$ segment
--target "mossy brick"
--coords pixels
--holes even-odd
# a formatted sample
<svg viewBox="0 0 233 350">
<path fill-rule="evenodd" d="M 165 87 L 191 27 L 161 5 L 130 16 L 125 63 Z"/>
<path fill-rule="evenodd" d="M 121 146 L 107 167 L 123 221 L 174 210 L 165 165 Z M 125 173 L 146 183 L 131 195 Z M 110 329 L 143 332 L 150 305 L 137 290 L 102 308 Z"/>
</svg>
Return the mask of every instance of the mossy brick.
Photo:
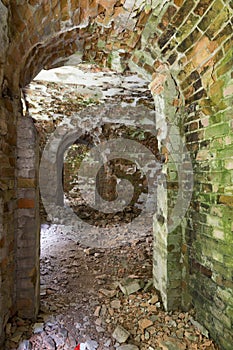
<svg viewBox="0 0 233 350">
<path fill-rule="evenodd" d="M 172 19 L 171 23 L 173 23 L 177 29 L 182 23 L 183 23 L 186 18 L 191 12 L 193 8 L 195 5 L 195 1 L 191 0 L 186 0 L 183 4 L 182 6 L 176 14 Z"/>
<path fill-rule="evenodd" d="M 233 64 L 233 49 L 229 50 L 223 59 L 218 66 L 216 73 L 217 77 L 218 77 L 222 76 L 228 72 L 231 72 Z"/>
<path fill-rule="evenodd" d="M 216 295 L 226 304 L 231 305 L 229 306 L 233 307 L 233 292 L 229 290 L 218 287 Z"/>
<path fill-rule="evenodd" d="M 227 258 L 231 258 L 232 256 L 232 246 L 231 244 L 227 244 L 227 242 L 215 240 L 213 239 L 209 239 L 207 243 L 208 247 L 208 250 L 211 252 L 215 251 L 219 254 L 226 259 Z M 231 266 L 233 261 L 231 259 Z"/>
<path fill-rule="evenodd" d="M 195 15 L 191 13 L 184 25 L 179 28 L 176 33 L 176 38 L 178 43 L 181 43 L 185 38 L 186 37 L 192 32 L 194 27 L 198 20 L 198 16 L 195 16 Z"/>
<path fill-rule="evenodd" d="M 205 31 L 209 26 L 212 22 L 214 17 L 215 18 L 216 18 L 223 8 L 224 6 L 221 0 L 216 0 L 208 11 L 207 13 L 198 25 L 199 28 L 203 31 Z"/>
<path fill-rule="evenodd" d="M 213 2 L 213 0 L 203 0 L 199 1 L 196 7 L 195 7 L 193 12 L 198 15 L 200 16 L 204 16 L 203 15 L 209 7 Z"/>
<path fill-rule="evenodd" d="M 233 234 L 231 230 L 232 229 L 226 228 L 225 229 L 225 241 L 229 243 L 227 244 L 231 244 L 233 248 Z M 232 216 L 231 215 L 230 220 L 232 220 Z M 232 207 L 229 208 L 232 210 Z"/>
<path fill-rule="evenodd" d="M 195 71 L 192 71 L 190 75 L 182 82 L 181 87 L 183 89 L 187 88 L 191 84 L 196 81 L 200 79 L 200 76 L 198 71 L 197 70 L 193 70 Z"/>
<path fill-rule="evenodd" d="M 142 49 L 144 49 L 148 42 L 149 38 L 154 37 L 155 34 L 160 34 L 160 31 L 156 30 L 158 22 L 158 18 L 152 15 L 149 18 L 147 23 L 142 33 L 142 40 L 141 38 L 142 45 Z"/>
<path fill-rule="evenodd" d="M 229 39 L 224 42 L 223 46 L 225 54 L 227 54 L 228 51 L 232 50 L 233 43 L 233 39 L 231 36 Z"/>
<path fill-rule="evenodd" d="M 169 56 L 167 60 L 170 65 L 173 65 L 175 62 L 178 56 L 179 55 L 175 52 L 173 53 Z"/>
<path fill-rule="evenodd" d="M 227 145 L 225 148 L 218 150 L 218 158 L 221 159 L 226 159 L 230 158 L 231 160 L 233 153 L 233 145 L 231 144 L 232 145 Z M 223 165 L 222 168 L 220 169 L 223 169 Z"/>
<path fill-rule="evenodd" d="M 187 38 L 183 40 L 177 48 L 178 52 L 184 52 L 191 48 L 197 41 L 202 35 L 198 28 L 195 28 L 189 35 Z"/>
<path fill-rule="evenodd" d="M 173 35 L 170 41 L 169 41 L 167 45 L 164 46 L 164 48 L 162 48 L 161 54 L 163 55 L 167 62 L 168 57 L 173 50 L 176 49 L 177 44 L 176 40 Z"/>
<path fill-rule="evenodd" d="M 225 329 L 224 328 L 223 336 L 219 335 L 218 338 L 218 342 L 220 345 L 222 349 L 227 350 L 232 350 L 233 338 L 231 330 L 229 331 L 228 331 Z"/>
<path fill-rule="evenodd" d="M 210 311 L 212 315 L 218 319 L 221 323 L 229 329 L 231 329 L 231 321 L 230 317 L 229 317 L 220 310 L 213 305 L 213 306 L 212 306 Z"/>
<path fill-rule="evenodd" d="M 224 23 L 225 24 L 227 21 L 229 17 L 229 13 L 227 8 L 223 8 L 218 15 L 213 21 L 210 25 L 205 34 L 209 37 L 210 40 L 212 40 L 217 32 L 219 31 L 219 27 L 220 29 Z"/>
<path fill-rule="evenodd" d="M 229 125 L 228 123 L 219 123 L 221 124 L 216 124 L 212 126 L 207 127 L 205 130 L 205 138 L 213 138 L 218 137 L 225 134 L 229 133 L 230 130 Z"/>
<path fill-rule="evenodd" d="M 228 23 L 217 35 L 214 39 L 220 46 L 228 37 L 229 36 L 232 34 L 232 24 L 230 23 Z"/>
<path fill-rule="evenodd" d="M 200 90 L 196 92 L 196 93 L 189 97 L 190 98 L 185 99 L 185 102 L 188 104 L 201 100 L 203 98 L 207 97 L 207 93 L 205 89 L 200 89 Z"/>
<path fill-rule="evenodd" d="M 226 283 L 224 283 L 224 280 L 227 281 L 231 280 L 232 276 L 231 275 L 231 271 L 224 266 L 224 264 L 220 263 L 216 261 L 215 260 L 213 268 L 216 275 L 218 275 L 219 282 L 217 282 L 218 284 L 222 286 L 226 286 Z"/>
<path fill-rule="evenodd" d="M 19 178 L 18 181 L 18 187 L 21 188 L 35 188 L 36 184 L 36 179 L 32 178 L 31 179 L 27 178 Z"/>
<path fill-rule="evenodd" d="M 176 29 L 174 27 L 170 26 L 160 37 L 158 40 L 158 44 L 160 48 L 160 49 L 166 45 L 170 40 L 175 33 Z"/>
<path fill-rule="evenodd" d="M 219 112 L 221 113 L 218 113 L 214 115 L 211 116 L 209 120 L 210 121 L 209 125 L 211 126 L 217 124 L 218 124 L 225 121 L 224 114 L 224 112 Z"/>
<path fill-rule="evenodd" d="M 195 68 L 192 62 L 188 62 L 184 67 L 181 62 L 177 62 L 181 65 L 182 68 L 178 74 L 178 80 L 179 78 L 180 82 L 183 82 L 187 77 L 188 76 L 195 70 Z"/>
<path fill-rule="evenodd" d="M 232 254 L 229 255 L 231 256 L 225 256 L 227 255 L 223 256 L 223 259 L 224 265 L 227 269 L 228 267 L 231 271 L 233 268 L 233 263 Z M 231 243 L 231 253 L 233 249 L 233 246 Z"/>
</svg>

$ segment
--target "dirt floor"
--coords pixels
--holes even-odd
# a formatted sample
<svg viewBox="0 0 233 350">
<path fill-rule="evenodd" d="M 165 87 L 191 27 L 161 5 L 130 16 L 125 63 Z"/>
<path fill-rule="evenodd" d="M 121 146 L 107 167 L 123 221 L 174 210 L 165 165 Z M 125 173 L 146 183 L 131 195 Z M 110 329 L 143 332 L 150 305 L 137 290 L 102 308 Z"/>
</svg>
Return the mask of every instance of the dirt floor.
<svg viewBox="0 0 233 350">
<path fill-rule="evenodd" d="M 193 310 L 188 313 L 179 311 L 171 313 L 164 312 L 160 298 L 152 286 L 152 235 L 116 248 L 102 249 L 83 247 L 66 233 L 62 226 L 43 224 L 41 234 L 41 308 L 36 324 L 31 324 L 27 321 L 16 317 L 7 324 L 7 340 L 4 349 L 33 350 L 79 349 L 98 350 L 110 349 L 129 350 L 153 350 L 206 349 L 213 350 L 219 348 L 206 336 L 208 332 L 195 321 L 195 314 Z"/>
</svg>

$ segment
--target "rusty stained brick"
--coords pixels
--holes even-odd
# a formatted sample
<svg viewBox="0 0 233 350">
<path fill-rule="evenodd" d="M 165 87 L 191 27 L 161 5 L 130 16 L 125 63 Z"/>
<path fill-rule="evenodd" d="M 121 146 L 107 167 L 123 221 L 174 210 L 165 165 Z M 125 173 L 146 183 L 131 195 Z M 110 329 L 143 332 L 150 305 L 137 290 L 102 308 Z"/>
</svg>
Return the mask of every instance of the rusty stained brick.
<svg viewBox="0 0 233 350">
<path fill-rule="evenodd" d="M 229 207 L 233 207 L 233 196 L 231 195 L 220 195 L 218 201 L 219 204 L 223 204 L 229 206 Z"/>
<path fill-rule="evenodd" d="M 61 19 L 62 21 L 66 21 L 69 20 L 69 1 L 67 0 L 62 0 L 60 1 L 61 13 Z M 82 4 L 79 5 L 82 7 Z"/>
<path fill-rule="evenodd" d="M 207 36 L 203 36 L 186 54 L 187 55 L 187 59 L 192 62 L 193 65 L 197 68 L 198 68 L 199 73 L 200 73 L 206 69 L 210 68 L 209 67 L 214 65 L 214 59 L 212 54 L 214 50 L 218 48 L 217 42 L 215 41 L 210 41 Z"/>
<path fill-rule="evenodd" d="M 33 199 L 22 198 L 18 200 L 18 208 L 21 209 L 34 209 L 35 207 L 35 200 Z"/>
<path fill-rule="evenodd" d="M 150 15 L 150 13 L 145 13 L 144 11 L 142 12 L 141 12 L 137 21 L 137 27 L 144 27 L 147 22 L 148 19 Z"/>
<path fill-rule="evenodd" d="M 200 16 L 204 16 L 203 15 L 209 7 L 213 2 L 213 0 L 200 0 L 196 7 L 195 6 L 194 13 Z"/>
<path fill-rule="evenodd" d="M 3 249 L 5 244 L 5 237 L 2 237 L 0 240 L 0 249 Z"/>
<path fill-rule="evenodd" d="M 184 1 L 185 0 L 174 0 L 174 4 L 179 7 L 181 7 Z"/>
<path fill-rule="evenodd" d="M 176 7 L 172 5 L 170 5 L 165 13 L 162 18 L 158 26 L 161 30 L 166 30 L 166 29 L 168 26 L 172 18 L 177 11 Z"/>
<path fill-rule="evenodd" d="M 41 6 L 42 8 L 42 10 L 44 14 L 44 18 L 46 18 L 49 14 L 51 10 L 51 6 L 50 1 L 47 1 L 43 2 Z"/>
<path fill-rule="evenodd" d="M 3 178 L 14 178 L 15 174 L 15 170 L 14 167 L 10 167 L 11 166 L 7 167 L 1 167 L 0 170 L 0 176 Z"/>
<path fill-rule="evenodd" d="M 205 276 L 209 278 L 213 277 L 212 276 L 212 271 L 208 268 L 199 263 L 197 260 L 193 259 L 191 261 L 191 273 L 194 273 L 195 270 L 198 271 Z"/>
<path fill-rule="evenodd" d="M 35 6 L 36 5 L 40 5 L 41 4 L 41 0 L 37 1 L 39 0 L 30 0 L 28 1 L 30 5 Z"/>
<path fill-rule="evenodd" d="M 114 6 L 116 5 L 117 1 L 118 0 L 97 0 L 97 3 L 103 7 L 104 8 L 105 8 L 107 13 L 111 15 L 112 14 L 114 10 Z"/>
<path fill-rule="evenodd" d="M 81 1 L 78 0 L 75 0 L 71 1 L 71 5 L 70 3 L 71 8 L 71 12 L 75 12 L 80 6 L 79 2 Z"/>
<path fill-rule="evenodd" d="M 21 18 L 17 10 L 13 6 L 12 11 L 12 20 L 14 24 L 14 28 L 13 31 L 15 35 L 17 35 L 21 33 L 25 30 L 26 26 L 26 24 Z"/>
</svg>

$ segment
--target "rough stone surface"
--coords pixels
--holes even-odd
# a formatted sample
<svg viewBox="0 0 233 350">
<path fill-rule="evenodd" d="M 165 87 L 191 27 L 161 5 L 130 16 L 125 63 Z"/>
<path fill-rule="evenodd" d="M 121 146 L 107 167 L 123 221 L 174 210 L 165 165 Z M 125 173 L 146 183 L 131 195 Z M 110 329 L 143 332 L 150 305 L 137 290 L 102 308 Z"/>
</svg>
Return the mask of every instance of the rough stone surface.
<svg viewBox="0 0 233 350">
<path fill-rule="evenodd" d="M 9 42 L 8 33 L 7 20 L 8 22 L 8 12 L 7 7 L 5 7 L 1 0 L 0 3 L 0 24 L 1 22 L 0 31 L 0 86 L 2 85 L 3 77 L 3 72 L 2 65 L 4 64 L 6 57 L 6 51 L 8 47 Z"/>
<path fill-rule="evenodd" d="M 137 346 L 129 344 L 125 344 L 127 345 L 122 345 L 118 347 L 117 346 L 117 350 L 138 350 L 139 348 Z"/>
<path fill-rule="evenodd" d="M 119 325 L 115 328 L 115 329 L 112 335 L 114 339 L 116 339 L 117 342 L 122 343 L 127 342 L 125 341 L 129 338 L 130 334 L 126 329 Z"/>
</svg>

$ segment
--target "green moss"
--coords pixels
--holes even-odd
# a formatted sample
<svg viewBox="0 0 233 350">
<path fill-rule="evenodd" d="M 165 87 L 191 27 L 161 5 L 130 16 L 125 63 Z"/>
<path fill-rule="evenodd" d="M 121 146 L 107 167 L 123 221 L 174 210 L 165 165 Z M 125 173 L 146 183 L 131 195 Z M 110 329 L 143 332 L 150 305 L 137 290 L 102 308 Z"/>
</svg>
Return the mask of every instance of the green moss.
<svg viewBox="0 0 233 350">
<path fill-rule="evenodd" d="M 227 52 L 226 52 L 224 57 L 220 63 L 219 64 L 217 70 L 217 75 L 218 77 L 222 76 L 222 75 L 227 73 L 228 71 L 231 72 L 233 64 L 233 48 L 232 48 Z M 230 78 L 230 75 L 229 76 Z"/>
<path fill-rule="evenodd" d="M 179 45 L 184 39 L 186 37 L 190 34 L 193 29 L 196 22 L 198 21 L 199 17 L 191 13 L 187 20 L 186 20 L 184 25 L 178 29 L 177 33 L 176 34 L 176 38 Z"/>
<path fill-rule="evenodd" d="M 214 138 L 218 137 L 222 135 L 228 134 L 230 130 L 229 124 L 227 123 L 220 123 L 206 128 L 205 131 L 205 137 L 206 139 L 210 138 Z"/>
</svg>

